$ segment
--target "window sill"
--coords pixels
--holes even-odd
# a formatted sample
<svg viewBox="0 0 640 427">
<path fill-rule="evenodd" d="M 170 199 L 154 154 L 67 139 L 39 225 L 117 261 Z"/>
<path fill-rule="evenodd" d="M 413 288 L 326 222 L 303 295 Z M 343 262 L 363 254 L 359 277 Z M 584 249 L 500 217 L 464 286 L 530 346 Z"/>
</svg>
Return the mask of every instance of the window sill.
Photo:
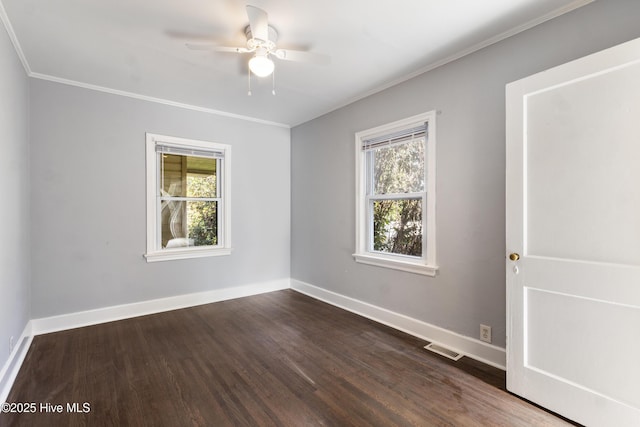
<svg viewBox="0 0 640 427">
<path fill-rule="evenodd" d="M 191 249 L 169 250 L 164 250 L 156 252 L 150 252 L 143 255 L 146 259 L 147 262 L 169 261 L 172 260 L 187 259 L 230 255 L 233 249 L 229 248 L 208 248 L 204 249 L 198 248 L 193 248 Z"/>
<path fill-rule="evenodd" d="M 352 254 L 356 262 L 371 265 L 387 268 L 394 269 L 417 274 L 435 277 L 438 270 L 438 266 L 427 265 L 417 262 L 413 262 L 402 259 L 395 259 L 383 256 L 377 256 L 373 254 Z"/>
</svg>

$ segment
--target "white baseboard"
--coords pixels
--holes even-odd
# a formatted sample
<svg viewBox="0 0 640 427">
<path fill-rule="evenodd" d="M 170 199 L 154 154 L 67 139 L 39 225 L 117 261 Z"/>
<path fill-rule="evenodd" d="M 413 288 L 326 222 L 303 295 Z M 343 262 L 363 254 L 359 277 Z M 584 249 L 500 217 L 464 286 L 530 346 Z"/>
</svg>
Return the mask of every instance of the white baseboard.
<svg viewBox="0 0 640 427">
<path fill-rule="evenodd" d="M 38 319 L 32 319 L 26 326 L 16 346 L 0 372 L 0 402 L 4 402 L 8 395 L 35 335 L 44 334 L 167 311 L 195 306 L 292 288 L 296 291 L 428 341 L 443 345 L 476 360 L 504 370 L 506 359 L 505 350 L 401 314 L 296 280 L 287 278 L 267 282 L 164 298 Z"/>
<path fill-rule="evenodd" d="M 30 347 L 33 336 L 32 331 L 32 326 L 31 322 L 28 322 L 8 359 L 0 371 L 0 403 L 6 402 L 12 386 L 16 378 L 28 351 Z"/>
<path fill-rule="evenodd" d="M 267 282 L 176 296 L 86 311 L 30 320 L 24 330 L 12 353 L 0 372 L 0 403 L 5 402 L 25 358 L 34 336 L 38 335 L 135 317 L 227 300 L 290 288 L 290 280 L 286 278 Z"/>
<path fill-rule="evenodd" d="M 288 278 L 261 283 L 227 288 L 145 301 L 109 307 L 31 320 L 33 335 L 37 335 L 98 324 L 151 314 L 206 304 L 290 288 L 290 282 Z"/>
<path fill-rule="evenodd" d="M 391 327 L 430 342 L 442 345 L 466 356 L 506 371 L 506 353 L 505 349 L 485 343 L 427 323 L 395 312 L 330 291 L 291 278 L 291 288 L 296 291 Z"/>
</svg>

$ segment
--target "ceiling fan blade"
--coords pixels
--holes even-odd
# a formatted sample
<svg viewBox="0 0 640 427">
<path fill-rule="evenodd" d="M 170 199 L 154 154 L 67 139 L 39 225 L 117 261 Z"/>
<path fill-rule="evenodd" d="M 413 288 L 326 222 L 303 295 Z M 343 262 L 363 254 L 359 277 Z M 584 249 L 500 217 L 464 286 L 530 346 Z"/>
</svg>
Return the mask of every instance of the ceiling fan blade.
<svg viewBox="0 0 640 427">
<path fill-rule="evenodd" d="M 261 40 L 265 42 L 269 41 L 268 21 L 268 17 L 267 13 L 263 10 L 254 6 L 248 5 L 247 4 L 246 8 L 252 35 L 253 38 Z"/>
<path fill-rule="evenodd" d="M 328 65 L 330 62 L 330 57 L 327 55 L 317 53 L 302 51 L 283 49 L 277 49 L 274 53 L 277 58 L 283 60 L 303 62 L 311 63 L 317 65 Z"/>
<path fill-rule="evenodd" d="M 194 50 L 199 50 L 220 52 L 241 53 L 245 53 L 252 52 L 248 49 L 243 47 L 233 47 L 219 46 L 211 44 L 202 44 L 186 43 L 187 48 Z"/>
</svg>

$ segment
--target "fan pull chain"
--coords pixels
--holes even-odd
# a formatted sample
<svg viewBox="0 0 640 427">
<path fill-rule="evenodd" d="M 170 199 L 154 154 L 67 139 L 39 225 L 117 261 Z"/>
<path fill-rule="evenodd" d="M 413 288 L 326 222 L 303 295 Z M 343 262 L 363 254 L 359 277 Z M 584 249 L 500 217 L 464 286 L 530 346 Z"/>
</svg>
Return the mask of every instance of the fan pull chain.
<svg viewBox="0 0 640 427">
<path fill-rule="evenodd" d="M 252 96 L 251 87 L 251 72 L 249 68 L 248 70 L 248 91 L 247 95 L 250 96 Z"/>
<path fill-rule="evenodd" d="M 248 71 L 248 89 L 247 96 L 252 96 L 251 85 L 251 72 L 249 68 Z M 275 83 L 275 70 L 272 74 L 272 95 L 276 96 Z"/>
<path fill-rule="evenodd" d="M 272 95 L 276 96 L 275 85 L 275 69 L 272 74 Z"/>
</svg>

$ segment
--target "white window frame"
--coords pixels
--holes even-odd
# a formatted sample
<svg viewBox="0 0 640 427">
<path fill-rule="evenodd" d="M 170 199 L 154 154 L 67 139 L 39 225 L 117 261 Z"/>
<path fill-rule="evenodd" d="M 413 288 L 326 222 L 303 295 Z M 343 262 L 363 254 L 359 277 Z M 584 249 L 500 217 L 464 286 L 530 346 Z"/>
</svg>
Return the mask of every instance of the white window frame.
<svg viewBox="0 0 640 427">
<path fill-rule="evenodd" d="M 147 229 L 147 250 L 143 257 L 149 262 L 228 255 L 232 252 L 231 241 L 231 145 L 211 142 L 146 133 L 146 207 Z M 157 145 L 169 146 L 181 149 L 204 151 L 223 154 L 222 166 L 218 172 L 221 183 L 219 187 L 218 228 L 218 244 L 214 246 L 186 247 L 162 249 L 160 242 L 161 229 L 160 212 L 160 201 L 162 196 L 159 191 L 160 169 L 156 149 Z"/>
<path fill-rule="evenodd" d="M 438 269 L 436 262 L 436 130 L 435 110 L 356 133 L 355 138 L 356 204 L 356 238 L 354 258 L 356 262 L 430 276 L 435 276 Z M 373 231 L 371 208 L 377 196 L 367 195 L 367 153 L 363 149 L 363 142 L 370 139 L 403 130 L 417 127 L 426 123 L 425 172 L 425 194 L 417 193 L 410 193 L 396 196 L 400 198 L 423 198 L 423 234 L 422 257 L 417 257 L 398 254 L 385 253 L 373 250 Z M 390 198 L 389 194 L 383 198 Z"/>
</svg>

